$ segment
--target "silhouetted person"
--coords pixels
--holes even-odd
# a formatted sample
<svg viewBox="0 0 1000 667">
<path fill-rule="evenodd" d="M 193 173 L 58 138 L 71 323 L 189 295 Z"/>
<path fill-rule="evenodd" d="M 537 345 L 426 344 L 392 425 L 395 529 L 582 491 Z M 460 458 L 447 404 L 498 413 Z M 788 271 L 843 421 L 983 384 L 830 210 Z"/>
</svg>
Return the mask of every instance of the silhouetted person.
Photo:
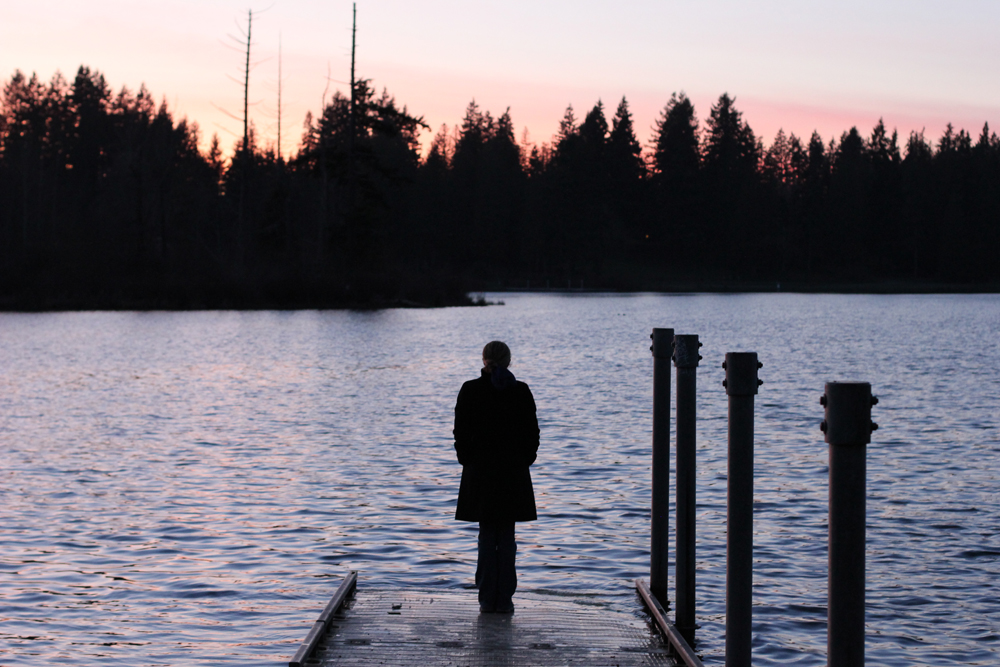
<svg viewBox="0 0 1000 667">
<path fill-rule="evenodd" d="M 530 389 L 508 370 L 511 354 L 507 344 L 493 340 L 484 347 L 481 377 L 464 383 L 457 399 L 454 434 L 456 452 L 463 469 L 456 513 L 456 520 L 479 522 L 478 557 L 476 576 L 481 612 L 513 612 L 512 597 L 516 588 L 514 522 L 534 521 L 537 517 L 529 467 L 535 460 L 540 438 L 535 405 Z"/>
</svg>

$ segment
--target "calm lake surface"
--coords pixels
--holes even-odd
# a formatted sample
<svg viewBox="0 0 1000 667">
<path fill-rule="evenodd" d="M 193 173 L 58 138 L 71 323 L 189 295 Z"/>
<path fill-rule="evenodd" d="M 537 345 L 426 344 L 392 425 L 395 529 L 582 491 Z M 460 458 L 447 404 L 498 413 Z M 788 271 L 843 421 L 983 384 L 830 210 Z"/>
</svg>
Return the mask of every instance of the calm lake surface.
<svg viewBox="0 0 1000 667">
<path fill-rule="evenodd" d="M 518 525 L 520 586 L 524 589 L 585 593 L 616 608 L 639 611 L 631 579 L 648 575 L 651 397 L 650 329 L 659 325 L 702 336 L 704 360 L 699 371 L 698 639 L 707 664 L 723 665 L 725 557 L 726 403 L 720 364 L 726 351 L 757 351 L 764 364 L 756 418 L 754 662 L 760 665 L 825 665 L 827 450 L 819 430 L 823 384 L 832 380 L 870 381 L 881 402 L 872 412 L 880 427 L 868 449 L 868 665 L 1000 665 L 1000 437 L 1000 296 L 672 295 L 588 295 L 494 294 L 503 307 L 370 312 L 0 313 L 0 665 L 277 665 L 287 661 L 345 572 L 358 568 L 363 587 L 471 588 L 475 569 L 475 527 L 452 520 L 460 472 L 450 438 L 455 397 L 462 382 L 478 375 L 481 345 L 497 337 L 512 345 L 514 374 L 533 388 L 543 439 L 533 474 L 540 521 Z"/>
</svg>

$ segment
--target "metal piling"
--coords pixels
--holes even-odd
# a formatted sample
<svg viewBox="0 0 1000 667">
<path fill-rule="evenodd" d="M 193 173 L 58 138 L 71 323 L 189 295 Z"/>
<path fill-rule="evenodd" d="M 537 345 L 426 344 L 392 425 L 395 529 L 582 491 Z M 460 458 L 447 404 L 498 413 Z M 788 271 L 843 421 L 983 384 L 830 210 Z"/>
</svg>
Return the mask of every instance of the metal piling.
<svg viewBox="0 0 1000 667">
<path fill-rule="evenodd" d="M 653 379 L 652 472 L 651 540 L 650 567 L 650 587 L 654 595 L 666 605 L 668 598 L 669 526 L 670 424 L 670 387 L 671 375 L 670 360 L 674 335 L 673 328 L 654 328 L 651 335 L 652 342 L 651 349 L 654 360 Z"/>
<path fill-rule="evenodd" d="M 825 418 L 821 425 L 829 450 L 828 649 L 828 666 L 836 667 L 864 664 L 865 642 L 865 580 L 866 462 L 867 446 L 877 425 L 871 421 L 871 409 L 878 399 L 872 396 L 870 383 L 831 382 L 826 384 L 821 403 L 825 408 Z"/>
<path fill-rule="evenodd" d="M 726 371 L 725 386 L 728 398 L 727 574 L 726 581 L 726 667 L 750 667 L 752 654 L 752 600 L 754 437 L 754 398 L 762 381 L 758 379 L 758 370 L 761 366 L 755 352 L 727 352 L 723 367 Z"/>
<path fill-rule="evenodd" d="M 695 629 L 696 548 L 696 399 L 698 362 L 701 358 L 698 351 L 701 346 L 696 335 L 677 335 L 674 339 L 674 360 L 677 375 L 676 394 L 676 525 L 676 626 L 688 642 L 693 642 Z"/>
</svg>

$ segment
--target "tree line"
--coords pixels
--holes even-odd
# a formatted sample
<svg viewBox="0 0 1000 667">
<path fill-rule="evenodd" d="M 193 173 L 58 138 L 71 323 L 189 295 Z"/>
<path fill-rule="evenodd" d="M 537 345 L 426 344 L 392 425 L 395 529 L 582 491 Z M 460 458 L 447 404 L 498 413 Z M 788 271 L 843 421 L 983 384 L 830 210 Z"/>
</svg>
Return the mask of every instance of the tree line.
<svg viewBox="0 0 1000 667">
<path fill-rule="evenodd" d="M 523 287 L 645 289 L 773 289 L 776 282 L 796 289 L 988 289 L 1000 279 L 1000 140 L 985 126 L 976 137 L 950 126 L 934 143 L 916 131 L 903 140 L 880 121 L 867 135 L 853 128 L 826 143 L 816 132 L 807 140 L 780 131 L 768 146 L 753 132 L 729 95 L 722 94 L 701 123 L 685 94 L 672 95 L 643 148 L 625 97 L 612 113 L 599 101 L 579 119 L 571 105 L 551 141 L 538 146 L 517 140 L 509 108 L 498 117 L 470 102 L 460 126 L 440 129 L 422 158 L 418 134 L 429 129 L 423 119 L 363 78 L 355 83 L 353 112 L 349 97 L 338 93 L 315 116 L 308 114 L 298 151 L 286 161 L 250 131 L 226 160 L 216 136 L 203 152 L 196 124 L 174 118 L 165 102 L 157 105 L 145 87 L 113 93 L 101 73 L 82 66 L 70 82 L 58 74 L 47 82 L 16 72 L 4 86 L 0 102 L 0 308 L 244 307 L 360 306 L 463 303 L 469 291 Z"/>
</svg>

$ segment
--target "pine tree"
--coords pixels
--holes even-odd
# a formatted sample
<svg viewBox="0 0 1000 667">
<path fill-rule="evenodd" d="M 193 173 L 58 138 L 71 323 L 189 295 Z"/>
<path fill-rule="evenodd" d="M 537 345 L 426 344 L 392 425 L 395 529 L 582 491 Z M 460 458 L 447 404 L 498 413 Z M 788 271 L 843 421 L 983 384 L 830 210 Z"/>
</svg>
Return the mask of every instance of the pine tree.
<svg viewBox="0 0 1000 667">
<path fill-rule="evenodd" d="M 622 187 L 626 183 L 640 181 L 645 175 L 645 165 L 642 155 L 642 149 L 635 134 L 632 116 L 626 99 L 623 95 L 612 121 L 612 127 L 608 140 L 609 170 L 612 175 L 612 181 L 616 187 Z"/>
<path fill-rule="evenodd" d="M 587 149 L 596 155 L 602 155 L 608 135 L 609 129 L 602 102 L 599 100 L 587 114 L 578 131 L 580 137 Z"/>
<path fill-rule="evenodd" d="M 647 250 L 651 262 L 669 261 L 669 266 L 675 267 L 693 260 L 706 243 L 705 232 L 699 220 L 700 199 L 702 195 L 702 162 L 698 123 L 693 104 L 682 91 L 672 94 L 656 122 L 650 161 L 652 209 L 644 229 L 640 230 L 639 236 Z"/>
<path fill-rule="evenodd" d="M 655 176 L 669 187 L 680 187 L 693 181 L 700 167 L 701 159 L 698 125 L 693 105 L 685 93 L 673 94 L 656 122 L 652 160 L 652 165 Z"/>
<path fill-rule="evenodd" d="M 757 166 L 759 153 L 759 147 L 753 132 L 743 120 L 742 115 L 735 107 L 735 100 L 724 93 L 712 108 L 706 123 L 707 128 L 704 140 L 704 159 L 706 169 L 713 178 L 745 180 L 751 177 Z"/>
</svg>

